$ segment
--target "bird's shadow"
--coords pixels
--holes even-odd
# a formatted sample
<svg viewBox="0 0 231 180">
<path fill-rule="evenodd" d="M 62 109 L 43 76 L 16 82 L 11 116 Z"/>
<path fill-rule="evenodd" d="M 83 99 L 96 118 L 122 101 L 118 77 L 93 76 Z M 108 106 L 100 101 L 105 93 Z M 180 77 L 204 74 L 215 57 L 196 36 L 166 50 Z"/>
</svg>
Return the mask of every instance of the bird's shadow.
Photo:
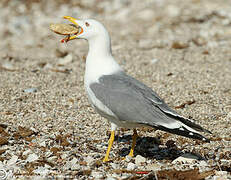
<svg viewBox="0 0 231 180">
<path fill-rule="evenodd" d="M 173 160 L 177 158 L 185 153 L 176 146 L 174 141 L 168 141 L 165 145 L 161 144 L 161 142 L 159 138 L 146 136 L 148 137 L 137 137 L 136 145 L 135 148 L 134 152 L 134 156 L 139 155 L 140 155 L 147 158 L 159 160 Z M 125 143 L 129 144 L 129 147 L 120 149 L 119 152 L 120 156 L 125 156 L 129 154 L 131 146 L 132 140 L 132 136 L 130 135 L 125 135 L 121 136 L 116 136 L 115 139 L 118 143 Z M 199 154 L 191 153 L 194 156 L 199 160 L 205 160 L 206 158 Z"/>
</svg>

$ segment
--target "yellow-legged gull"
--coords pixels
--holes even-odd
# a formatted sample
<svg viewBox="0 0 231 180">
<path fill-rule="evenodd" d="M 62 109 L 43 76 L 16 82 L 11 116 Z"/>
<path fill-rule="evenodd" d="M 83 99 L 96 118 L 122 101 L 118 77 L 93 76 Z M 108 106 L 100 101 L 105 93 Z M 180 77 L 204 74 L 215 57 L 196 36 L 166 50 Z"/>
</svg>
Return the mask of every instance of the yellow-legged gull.
<svg viewBox="0 0 231 180">
<path fill-rule="evenodd" d="M 67 40 L 80 39 L 86 39 L 89 44 L 89 50 L 86 61 L 85 77 L 84 82 L 85 88 L 90 102 L 98 113 L 102 116 L 108 119 L 111 123 L 111 134 L 107 152 L 103 161 L 109 161 L 109 154 L 113 141 L 114 141 L 115 131 L 117 127 L 125 127 L 134 130 L 132 146 L 129 155 L 133 157 L 133 153 L 137 137 L 137 133 L 135 128 L 139 127 L 146 126 L 183 136 L 200 140 L 209 141 L 209 140 L 198 133 L 203 132 L 210 132 L 188 119 L 181 116 L 171 109 L 168 106 L 153 90 L 137 80 L 126 74 L 113 58 L 111 51 L 111 45 L 109 33 L 101 23 L 93 19 L 79 20 L 69 16 L 63 17 L 81 28 L 80 33 L 70 36 Z"/>
</svg>

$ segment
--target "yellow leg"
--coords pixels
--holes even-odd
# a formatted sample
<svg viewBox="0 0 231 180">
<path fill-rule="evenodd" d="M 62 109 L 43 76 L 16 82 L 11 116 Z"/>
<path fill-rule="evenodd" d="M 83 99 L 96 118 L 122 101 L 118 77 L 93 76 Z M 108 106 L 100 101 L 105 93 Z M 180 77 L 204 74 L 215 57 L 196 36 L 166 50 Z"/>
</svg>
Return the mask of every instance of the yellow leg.
<svg viewBox="0 0 231 180">
<path fill-rule="evenodd" d="M 131 149 L 129 155 L 129 156 L 133 157 L 134 155 L 134 150 L 136 142 L 136 140 L 138 136 L 136 129 L 133 130 L 132 143 Z"/>
<path fill-rule="evenodd" d="M 103 162 L 105 162 L 109 161 L 109 156 L 110 150 L 112 146 L 114 139 L 115 135 L 115 131 L 111 131 L 111 133 L 110 137 L 107 151 L 104 160 L 103 158 Z"/>
</svg>

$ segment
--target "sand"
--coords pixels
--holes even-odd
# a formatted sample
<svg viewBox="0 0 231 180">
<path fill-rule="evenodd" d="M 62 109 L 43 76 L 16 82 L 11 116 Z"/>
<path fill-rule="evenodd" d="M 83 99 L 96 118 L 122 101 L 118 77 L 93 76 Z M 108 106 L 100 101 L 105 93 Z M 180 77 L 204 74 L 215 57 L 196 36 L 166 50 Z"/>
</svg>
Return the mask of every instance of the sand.
<svg viewBox="0 0 231 180">
<path fill-rule="evenodd" d="M 63 1 L 10 1 L 4 0 L 0 5 L 0 107 L 0 169 L 5 171 L 9 179 L 19 177 L 23 178 L 44 177 L 74 178 L 81 179 L 102 178 L 120 179 L 145 178 L 172 179 L 182 177 L 198 179 L 230 178 L 231 152 L 231 45 L 231 2 L 223 0 L 195 0 L 185 1 L 181 0 L 173 1 L 169 0 L 142 2 L 137 0 L 131 1 L 80 1 L 79 3 Z M 169 105 L 183 116 L 193 119 L 199 124 L 214 134 L 203 134 L 212 140 L 209 144 L 155 130 L 147 129 L 138 129 L 139 137 L 135 151 L 135 157 L 131 159 L 125 156 L 129 153 L 132 131 L 125 129 L 119 130 L 111 151 L 109 163 L 101 163 L 107 148 L 107 143 L 109 136 L 110 124 L 96 113 L 88 102 L 83 85 L 85 62 L 88 49 L 87 41 L 81 40 L 75 40 L 65 44 L 60 43 L 62 37 L 53 33 L 49 29 L 49 24 L 68 22 L 61 18 L 66 15 L 81 18 L 91 17 L 99 20 L 104 23 L 111 35 L 113 54 L 115 58 L 128 74 L 140 80 L 156 91 Z M 185 154 L 190 156 L 185 161 L 181 159 Z"/>
</svg>

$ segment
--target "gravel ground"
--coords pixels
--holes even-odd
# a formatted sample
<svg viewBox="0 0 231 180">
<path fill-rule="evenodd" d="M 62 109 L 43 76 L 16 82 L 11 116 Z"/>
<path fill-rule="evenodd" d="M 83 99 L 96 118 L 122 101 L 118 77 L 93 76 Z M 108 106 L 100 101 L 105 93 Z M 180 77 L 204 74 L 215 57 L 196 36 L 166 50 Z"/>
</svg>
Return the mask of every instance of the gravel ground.
<svg viewBox="0 0 231 180">
<path fill-rule="evenodd" d="M 62 0 L 55 1 L 35 0 L 2 0 L 0 4 L 0 113 L 0 178 L 15 179 L 55 178 L 60 179 L 68 178 L 85 179 L 218 179 L 226 179 L 231 178 L 231 51 L 231 2 L 227 0 L 154 0 L 146 1 L 132 0 L 103 1 L 93 0 L 86 1 Z M 210 143 L 205 143 L 151 129 L 138 129 L 140 136 L 136 145 L 134 158 L 127 157 L 131 143 L 132 130 L 122 129 L 118 132 L 110 156 L 112 160 L 108 163 L 101 163 L 106 151 L 110 127 L 107 121 L 94 112 L 87 100 L 83 85 L 83 79 L 86 55 L 88 50 L 87 42 L 83 40 L 75 40 L 63 45 L 59 42 L 61 37 L 49 31 L 49 23 L 59 23 L 66 22 L 61 17 L 65 15 L 82 18 L 90 17 L 95 18 L 103 22 L 111 34 L 113 54 L 126 72 L 151 87 L 174 109 L 182 115 L 196 120 L 198 124 L 214 133 L 206 136 L 212 139 Z"/>
</svg>

